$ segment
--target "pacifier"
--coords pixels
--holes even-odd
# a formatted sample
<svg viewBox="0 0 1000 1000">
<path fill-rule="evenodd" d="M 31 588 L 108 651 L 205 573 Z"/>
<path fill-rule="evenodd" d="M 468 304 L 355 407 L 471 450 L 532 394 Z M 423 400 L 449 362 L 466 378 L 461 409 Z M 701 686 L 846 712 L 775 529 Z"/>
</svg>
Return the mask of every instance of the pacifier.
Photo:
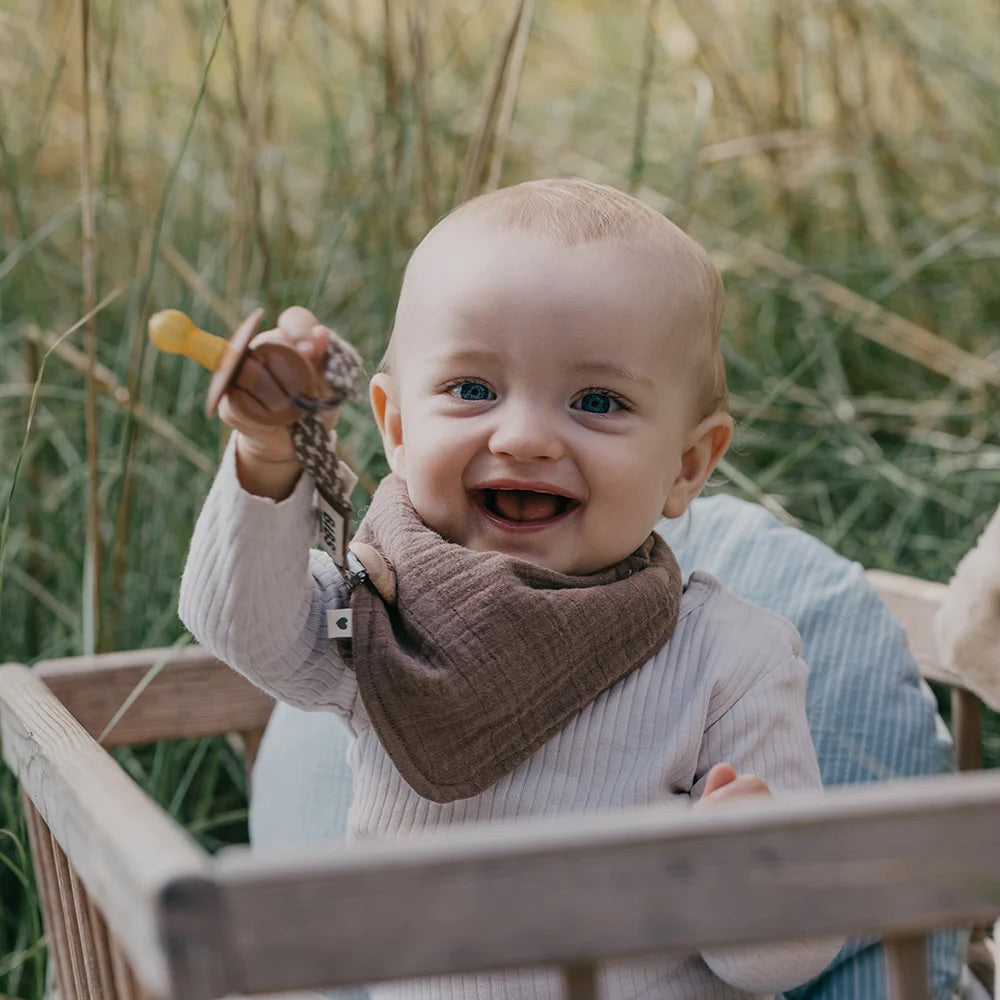
<svg viewBox="0 0 1000 1000">
<path fill-rule="evenodd" d="M 257 333 L 263 309 L 258 308 L 247 316 L 228 340 L 198 328 L 186 314 L 176 309 L 161 310 L 151 317 L 148 324 L 149 337 L 157 349 L 191 358 L 213 373 L 205 406 L 206 416 L 215 416 L 222 396 L 227 396 L 237 416 L 268 425 L 278 426 L 292 424 L 306 412 L 313 412 L 326 406 L 327 385 L 315 368 L 301 353 L 285 343 L 267 342 L 251 347 L 250 343 Z"/>
</svg>

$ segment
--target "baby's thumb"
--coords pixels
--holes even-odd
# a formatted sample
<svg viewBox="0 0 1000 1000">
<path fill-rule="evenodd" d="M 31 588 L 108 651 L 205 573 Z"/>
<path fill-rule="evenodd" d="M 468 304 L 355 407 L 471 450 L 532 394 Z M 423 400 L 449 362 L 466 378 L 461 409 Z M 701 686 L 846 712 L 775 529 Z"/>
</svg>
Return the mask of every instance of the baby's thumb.
<svg viewBox="0 0 1000 1000">
<path fill-rule="evenodd" d="M 736 780 L 737 776 L 736 770 L 729 763 L 720 763 L 712 767 L 706 776 L 702 799 L 708 796 Z"/>
</svg>

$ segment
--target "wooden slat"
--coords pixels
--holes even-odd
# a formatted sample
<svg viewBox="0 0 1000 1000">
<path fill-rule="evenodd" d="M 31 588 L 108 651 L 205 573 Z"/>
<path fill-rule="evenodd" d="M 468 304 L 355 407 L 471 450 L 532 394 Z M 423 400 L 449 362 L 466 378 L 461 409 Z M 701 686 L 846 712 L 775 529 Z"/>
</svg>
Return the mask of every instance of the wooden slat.
<svg viewBox="0 0 1000 1000">
<path fill-rule="evenodd" d="M 62 917 L 59 900 L 51 834 L 31 800 L 22 787 L 22 797 L 26 825 L 49 951 L 55 970 L 56 982 L 68 1000 L 71 987 L 63 984 L 73 984 L 66 924 Z"/>
<path fill-rule="evenodd" d="M 179 649 L 159 648 L 41 661 L 35 668 L 89 733 L 97 737 L 150 670 L 165 659 L 170 660 L 103 742 L 107 746 L 212 735 L 217 733 L 262 729 L 273 707 L 273 700 L 197 645 Z M 941 584 L 880 570 L 868 570 L 867 578 L 905 628 L 910 646 L 925 678 L 955 687 L 963 687 L 962 679 L 942 662 L 935 642 L 933 620 L 946 588 Z"/>
<path fill-rule="evenodd" d="M 34 840 L 45 839 L 49 826 L 109 924 L 115 982 L 132 978 L 118 945 L 143 984 L 131 983 L 135 995 L 203 1000 L 225 993 L 257 993 L 508 966 L 564 964 L 570 996 L 589 996 L 597 990 L 589 960 L 660 950 L 690 952 L 704 946 L 867 932 L 895 939 L 887 954 L 896 996 L 918 997 L 920 934 L 932 928 L 992 919 L 1000 910 L 999 774 L 984 774 L 843 789 L 704 816 L 661 808 L 452 831 L 406 842 L 359 845 L 348 851 L 316 846 L 286 854 L 251 855 L 236 849 L 210 861 L 85 734 L 99 735 L 152 668 L 171 658 L 108 735 L 107 745 L 261 730 L 272 708 L 270 699 L 198 647 L 150 650 L 46 662 L 33 672 L 18 666 L 0 667 L 0 734 L 5 758 L 38 808 Z M 904 626 L 923 675 L 966 693 L 959 678 L 941 663 L 934 642 L 933 621 L 944 587 L 895 574 L 871 572 L 868 577 Z M 65 955 L 69 983 L 87 978 L 80 955 Z"/>
<path fill-rule="evenodd" d="M 577 963 L 564 966 L 562 970 L 563 986 L 563 1000 L 599 1000 L 596 967 L 589 963 Z"/>
<path fill-rule="evenodd" d="M 120 708 L 154 668 L 160 670 L 102 742 L 106 746 L 154 742 L 262 729 L 273 708 L 273 700 L 200 647 L 191 646 L 180 649 L 160 648 L 42 661 L 34 666 L 37 673 L 89 733 L 98 739 Z"/>
<path fill-rule="evenodd" d="M 908 644 L 924 678 L 950 687 L 951 713 L 951 728 L 954 741 L 955 763 L 959 770 L 976 770 L 982 765 L 981 698 L 968 689 L 960 676 L 944 663 L 938 648 L 935 631 L 935 617 L 947 589 L 945 585 L 885 571 L 869 570 L 867 577 L 906 631 Z"/>
<path fill-rule="evenodd" d="M 104 984 L 101 979 L 98 957 L 98 943 L 95 938 L 94 927 L 90 920 L 92 906 L 75 870 L 67 864 L 74 919 L 73 924 L 82 960 L 83 979 L 85 986 L 84 996 L 89 1000 L 105 1000 Z"/>
<path fill-rule="evenodd" d="M 982 744 L 981 703 L 978 697 L 966 689 L 954 686 L 950 693 L 951 717 L 951 727 L 954 740 L 955 763 L 959 770 L 978 770 L 982 765 Z"/>
<path fill-rule="evenodd" d="M 228 952 L 229 922 L 220 904 L 220 896 L 212 880 L 206 876 L 179 877 L 165 888 L 159 899 L 161 932 L 164 946 L 171 959 L 172 1000 L 208 1000 L 243 992 L 235 987 Z M 270 953 L 271 943 L 261 939 L 256 942 L 256 949 Z M 279 953 L 272 953 L 273 959 L 281 964 L 285 958 Z"/>
<path fill-rule="evenodd" d="M 91 898 L 87 898 L 87 919 L 92 931 L 95 960 L 98 968 L 101 991 L 97 996 L 102 1000 L 123 1000 L 117 992 L 114 976 L 110 935 L 105 921 Z"/>
<path fill-rule="evenodd" d="M 1000 911 L 1000 774 L 981 773 L 831 790 L 706 815 L 660 807 L 618 813 L 489 825 L 393 843 L 360 844 L 346 850 L 316 845 L 281 854 L 228 851 L 216 861 L 217 907 L 228 916 L 230 988 L 244 994 L 510 966 L 558 964 L 663 949 L 687 954 L 704 946 L 844 934 L 908 935 L 987 918 Z M 187 948 L 201 949 L 208 926 L 206 919 L 171 922 L 171 952 L 182 965 Z M 192 988 L 185 1000 L 208 997 Z"/>
<path fill-rule="evenodd" d="M 868 570 L 866 575 L 889 609 L 906 630 L 908 643 L 922 673 L 927 679 L 954 687 L 964 687 L 962 679 L 942 661 L 934 632 L 934 618 L 943 599 L 946 585 L 880 570 Z"/>
<path fill-rule="evenodd" d="M 113 976 L 117 1000 L 140 1000 L 141 992 L 131 967 L 119 943 L 112 936 L 111 943 L 111 953 Z"/>
<path fill-rule="evenodd" d="M 888 1000 L 932 1000 L 928 985 L 928 970 L 925 938 L 918 936 L 888 939 L 883 943 L 886 963 Z"/>
<path fill-rule="evenodd" d="M 248 786 L 252 794 L 252 771 L 258 755 L 264 734 L 264 728 L 241 731 L 244 766 L 246 771 Z"/>
<path fill-rule="evenodd" d="M 83 952 L 76 922 L 71 889 L 69 864 L 64 853 L 53 837 L 50 842 L 53 853 L 59 904 L 58 916 L 66 930 L 66 939 L 68 946 L 70 976 L 62 982 L 61 988 L 67 1000 L 87 1000 Z"/>
<path fill-rule="evenodd" d="M 33 671 L 19 665 L 0 666 L 0 733 L 4 759 L 19 780 L 128 956 L 134 969 L 151 996 L 167 995 L 169 982 L 166 959 L 159 940 L 155 901 L 166 885 L 207 870 L 210 860 L 182 830 L 160 810 L 93 740 Z"/>
</svg>

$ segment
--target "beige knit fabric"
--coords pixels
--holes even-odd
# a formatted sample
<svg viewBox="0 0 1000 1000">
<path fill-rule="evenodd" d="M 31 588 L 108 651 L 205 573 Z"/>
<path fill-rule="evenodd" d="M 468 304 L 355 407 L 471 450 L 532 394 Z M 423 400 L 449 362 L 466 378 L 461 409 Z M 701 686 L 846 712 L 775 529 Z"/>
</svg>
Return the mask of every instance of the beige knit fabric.
<svg viewBox="0 0 1000 1000">
<path fill-rule="evenodd" d="M 799 658 L 799 640 L 789 623 L 732 595 L 710 578 L 697 573 L 689 579 L 674 636 L 646 662 L 600 694 L 515 770 L 477 796 L 439 804 L 415 793 L 388 757 L 367 716 L 354 673 L 343 661 L 339 643 L 326 636 L 326 610 L 344 605 L 345 583 L 324 553 L 309 550 L 315 526 L 310 512 L 311 484 L 304 480 L 289 499 L 278 505 L 240 490 L 230 448 L 197 525 L 181 590 L 180 615 L 201 643 L 262 687 L 292 705 L 340 714 L 352 733 L 353 802 L 348 817 L 350 842 L 424 836 L 477 823 L 504 823 L 523 817 L 564 817 L 639 807 L 684 810 L 701 796 L 707 771 L 720 760 L 764 778 L 776 795 L 821 787 L 804 711 L 805 666 Z M 835 955 L 836 942 L 715 949 L 698 955 L 658 955 L 611 962 L 601 968 L 602 995 L 612 1000 L 727 1000 L 773 994 L 816 975 Z M 555 970 L 513 970 L 378 986 L 372 992 L 374 1000 L 557 1000 L 563 994 Z M 769 905 L 768 886 L 760 885 L 762 910 Z"/>
</svg>

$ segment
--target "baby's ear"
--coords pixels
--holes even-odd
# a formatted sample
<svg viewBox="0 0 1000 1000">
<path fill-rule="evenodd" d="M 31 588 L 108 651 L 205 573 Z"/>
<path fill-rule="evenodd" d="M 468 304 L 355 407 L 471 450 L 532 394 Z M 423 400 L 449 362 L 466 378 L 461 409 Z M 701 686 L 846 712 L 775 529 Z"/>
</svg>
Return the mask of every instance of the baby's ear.
<svg viewBox="0 0 1000 1000">
<path fill-rule="evenodd" d="M 682 456 L 680 471 L 668 493 L 663 513 L 668 518 L 680 517 L 699 493 L 729 446 L 733 431 L 732 418 L 726 413 L 719 411 L 710 415 L 700 422 L 688 436 Z"/>
<path fill-rule="evenodd" d="M 384 451 L 391 470 L 401 476 L 405 474 L 402 422 L 396 383 L 392 376 L 385 372 L 377 372 L 371 380 L 369 390 L 370 404 L 382 439 Z"/>
</svg>

